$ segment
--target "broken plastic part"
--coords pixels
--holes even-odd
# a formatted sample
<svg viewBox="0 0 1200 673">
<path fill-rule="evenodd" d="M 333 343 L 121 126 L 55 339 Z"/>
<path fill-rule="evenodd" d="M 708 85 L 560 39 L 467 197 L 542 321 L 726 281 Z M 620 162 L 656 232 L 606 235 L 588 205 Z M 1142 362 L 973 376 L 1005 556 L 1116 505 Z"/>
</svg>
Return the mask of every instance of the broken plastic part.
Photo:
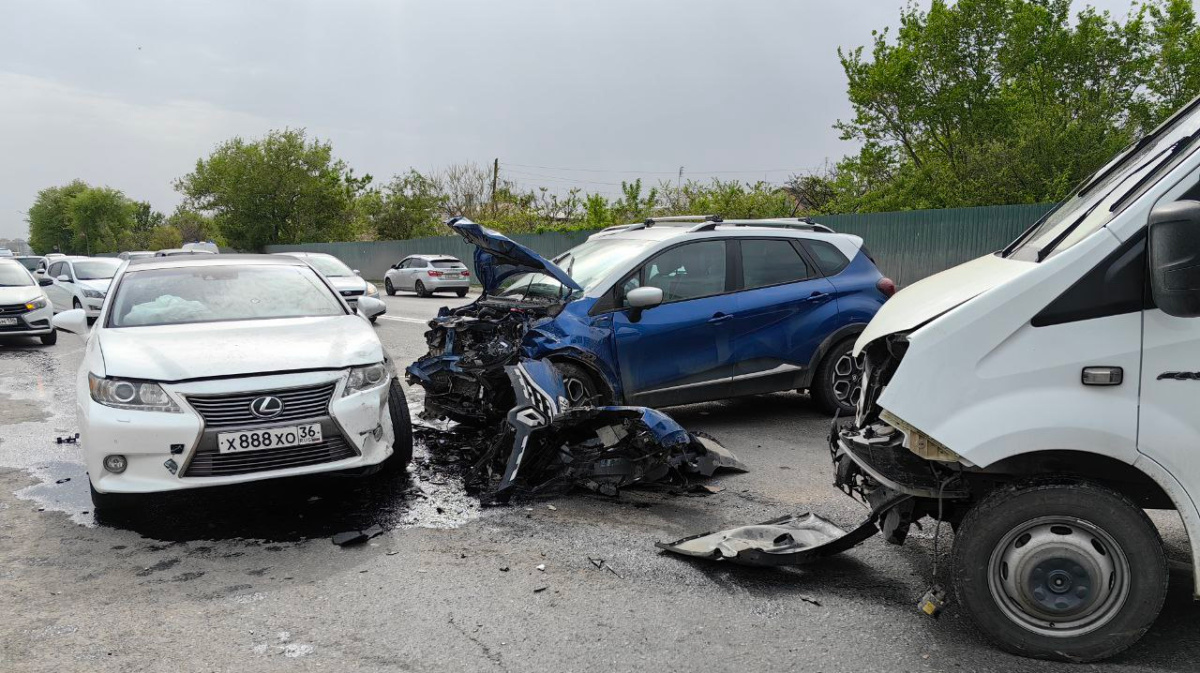
<svg viewBox="0 0 1200 673">
<path fill-rule="evenodd" d="M 692 536 L 669 543 L 658 542 L 655 547 L 678 554 L 751 566 L 798 565 L 847 550 L 875 534 L 878 529 L 871 518 L 849 532 L 812 512 L 799 515 L 789 515 L 758 524 Z"/>
</svg>

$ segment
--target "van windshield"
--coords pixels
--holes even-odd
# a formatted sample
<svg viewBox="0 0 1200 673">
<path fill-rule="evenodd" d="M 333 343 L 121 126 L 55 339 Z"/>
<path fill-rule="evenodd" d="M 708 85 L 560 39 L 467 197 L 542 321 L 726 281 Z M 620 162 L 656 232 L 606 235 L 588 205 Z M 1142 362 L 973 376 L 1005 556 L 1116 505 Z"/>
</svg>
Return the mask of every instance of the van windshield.
<svg viewBox="0 0 1200 673">
<path fill-rule="evenodd" d="M 1046 215 L 1037 226 L 1026 232 L 1004 251 L 1004 256 L 1027 261 L 1039 261 L 1067 249 L 1103 227 L 1138 195 L 1154 184 L 1154 179 L 1187 154 L 1200 134 L 1200 106 L 1194 101 L 1157 129 L 1131 146 L 1090 178 L 1070 197 Z"/>
</svg>

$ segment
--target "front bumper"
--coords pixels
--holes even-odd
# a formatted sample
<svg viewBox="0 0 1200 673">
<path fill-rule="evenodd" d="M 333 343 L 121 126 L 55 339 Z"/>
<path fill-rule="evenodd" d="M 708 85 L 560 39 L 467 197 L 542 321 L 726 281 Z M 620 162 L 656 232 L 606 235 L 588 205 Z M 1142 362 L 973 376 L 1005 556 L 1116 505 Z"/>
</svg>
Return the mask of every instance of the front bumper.
<svg viewBox="0 0 1200 673">
<path fill-rule="evenodd" d="M 53 310 L 49 305 L 47 307 L 26 312 L 13 314 L 6 313 L 0 316 L 4 318 L 13 318 L 17 319 L 17 324 L 10 326 L 0 326 L 0 336 L 36 336 L 47 335 L 54 331 L 51 321 Z"/>
<path fill-rule="evenodd" d="M 904 435 L 893 428 L 887 427 L 885 433 L 876 432 L 873 427 L 866 430 L 836 429 L 831 433 L 830 447 L 835 469 L 835 484 L 845 492 L 858 495 L 866 500 L 875 484 L 900 493 L 923 498 L 950 498 L 965 497 L 969 494 L 962 488 L 956 472 L 918 456 L 903 446 Z"/>
<path fill-rule="evenodd" d="M 345 370 L 204 381 L 162 385 L 183 413 L 171 413 L 119 410 L 93 402 L 84 382 L 79 391 L 79 412 L 82 451 L 92 484 L 100 493 L 148 493 L 251 482 L 266 479 L 349 470 L 379 465 L 392 454 L 394 434 L 387 405 L 390 381 L 370 390 L 343 397 L 346 374 Z M 311 415 L 281 422 L 259 421 L 245 425 L 207 428 L 204 418 L 188 400 L 188 396 L 227 396 L 261 392 L 265 394 L 332 384 L 333 389 L 326 407 L 313 411 Z M 220 456 L 215 444 L 218 432 L 297 425 L 320 422 L 324 444 L 331 444 L 327 455 L 315 457 L 309 451 L 300 465 L 294 457 L 276 459 L 252 452 L 229 454 L 255 463 L 253 471 L 235 474 L 212 469 L 214 456 Z M 119 474 L 109 472 L 102 466 L 105 455 L 122 454 L 127 460 L 127 468 Z"/>
</svg>

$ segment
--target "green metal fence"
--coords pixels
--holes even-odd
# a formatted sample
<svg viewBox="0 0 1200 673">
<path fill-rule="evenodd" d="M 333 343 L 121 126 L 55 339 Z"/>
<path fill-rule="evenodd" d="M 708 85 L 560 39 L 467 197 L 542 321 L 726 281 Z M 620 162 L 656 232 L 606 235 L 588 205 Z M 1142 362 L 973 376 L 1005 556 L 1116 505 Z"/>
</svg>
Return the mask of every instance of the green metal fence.
<svg viewBox="0 0 1200 673">
<path fill-rule="evenodd" d="M 837 231 L 861 236 L 883 272 L 902 286 L 1003 247 L 1046 212 L 1053 204 L 1004 206 L 824 216 L 815 219 Z M 267 252 L 312 251 L 333 254 L 369 279 L 381 279 L 389 267 L 411 254 L 447 254 L 471 263 L 473 248 L 456 235 L 394 241 L 321 243 L 267 246 Z M 514 235 L 510 237 L 547 257 L 552 257 L 586 240 L 591 231 Z"/>
</svg>

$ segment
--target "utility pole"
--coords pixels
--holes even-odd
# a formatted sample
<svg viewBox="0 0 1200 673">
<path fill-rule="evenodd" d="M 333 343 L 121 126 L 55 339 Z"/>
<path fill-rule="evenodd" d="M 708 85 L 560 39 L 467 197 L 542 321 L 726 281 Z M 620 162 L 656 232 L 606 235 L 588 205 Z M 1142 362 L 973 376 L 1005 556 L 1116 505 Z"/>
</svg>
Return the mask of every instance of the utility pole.
<svg viewBox="0 0 1200 673">
<path fill-rule="evenodd" d="M 682 176 L 684 171 L 684 166 L 680 166 L 679 168 L 677 182 L 677 189 L 680 189 L 681 187 Z"/>
<path fill-rule="evenodd" d="M 493 172 L 491 184 L 491 206 L 493 217 L 496 213 L 496 194 L 498 178 L 498 168 L 499 170 L 498 158 L 495 158 L 493 165 Z"/>
</svg>

